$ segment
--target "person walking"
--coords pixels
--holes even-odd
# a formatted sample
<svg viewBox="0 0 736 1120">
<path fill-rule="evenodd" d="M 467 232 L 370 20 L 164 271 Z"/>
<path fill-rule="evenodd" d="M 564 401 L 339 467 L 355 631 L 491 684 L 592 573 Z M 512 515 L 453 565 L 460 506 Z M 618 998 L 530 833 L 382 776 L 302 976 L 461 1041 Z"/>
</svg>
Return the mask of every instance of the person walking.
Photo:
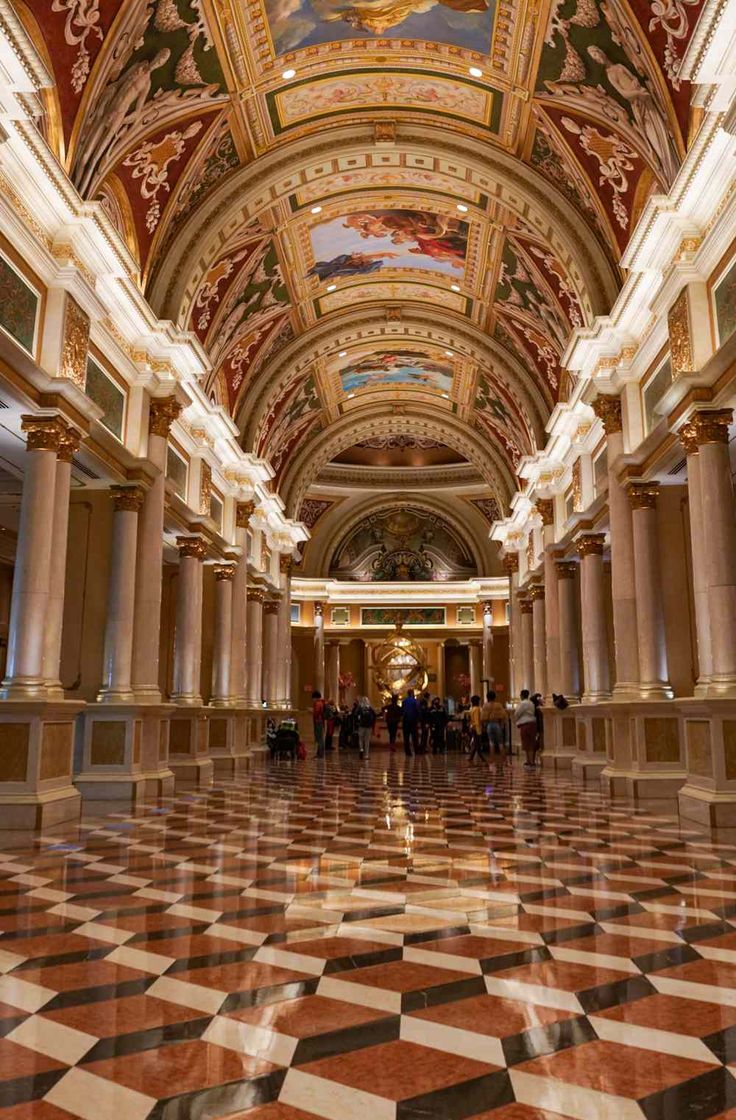
<svg viewBox="0 0 736 1120">
<path fill-rule="evenodd" d="M 411 757 L 418 751 L 419 705 L 415 697 L 413 689 L 409 689 L 402 705 L 402 727 L 406 757 Z"/>
<path fill-rule="evenodd" d="M 367 697 L 363 696 L 359 702 L 357 714 L 359 753 L 360 758 L 368 760 L 370 752 L 371 739 L 376 720 L 376 713 Z"/>
<path fill-rule="evenodd" d="M 333 739 L 336 723 L 337 710 L 333 700 L 327 699 L 324 709 L 325 737 L 325 752 L 328 753 L 333 750 Z"/>
<path fill-rule="evenodd" d="M 428 715 L 428 719 L 430 730 L 432 750 L 433 755 L 444 754 L 446 749 L 445 736 L 445 731 L 448 720 L 448 715 L 438 696 L 432 700 Z"/>
<path fill-rule="evenodd" d="M 510 757 L 510 751 L 507 755 L 507 717 L 505 708 L 498 700 L 495 691 L 489 689 L 486 699 L 486 703 L 483 708 L 483 714 L 486 720 L 485 727 L 490 747 L 495 753 L 500 753 L 504 756 Z"/>
<path fill-rule="evenodd" d="M 320 691 L 316 690 L 312 692 L 312 710 L 314 734 L 316 749 L 316 758 L 324 758 L 325 754 L 325 705 Z"/>
<path fill-rule="evenodd" d="M 534 768 L 534 761 L 536 750 L 537 728 L 537 718 L 535 706 L 530 699 L 529 689 L 523 689 L 520 694 L 520 702 L 515 711 L 515 722 L 520 734 L 522 748 L 526 757 L 525 768 Z"/>
<path fill-rule="evenodd" d="M 471 698 L 471 704 L 469 716 L 470 730 L 470 745 L 469 762 L 472 762 L 476 754 L 482 759 L 483 728 L 480 703 L 480 696 L 474 694 Z"/>
<path fill-rule="evenodd" d="M 544 733 L 543 710 L 543 699 L 540 693 L 535 693 L 531 698 L 535 710 L 536 724 L 536 736 L 534 762 L 541 764 L 540 757 L 544 749 Z"/>
<path fill-rule="evenodd" d="M 389 747 L 392 752 L 395 750 L 397 735 L 402 716 L 402 710 L 399 704 L 397 695 L 393 694 L 390 701 L 385 707 L 384 711 L 389 739 Z"/>
</svg>

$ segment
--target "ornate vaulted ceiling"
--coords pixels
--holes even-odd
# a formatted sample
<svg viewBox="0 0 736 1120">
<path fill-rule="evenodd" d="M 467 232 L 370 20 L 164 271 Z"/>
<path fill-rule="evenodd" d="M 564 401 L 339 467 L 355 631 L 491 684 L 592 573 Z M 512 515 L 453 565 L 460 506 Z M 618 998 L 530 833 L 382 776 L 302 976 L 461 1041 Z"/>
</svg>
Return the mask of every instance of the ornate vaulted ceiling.
<svg viewBox="0 0 736 1120">
<path fill-rule="evenodd" d="M 519 460 L 538 446 L 551 409 L 568 391 L 563 357 L 570 332 L 608 309 L 623 278 L 617 263 L 647 196 L 670 186 L 691 131 L 690 91 L 677 72 L 699 12 L 698 0 L 18 0 L 16 6 L 55 79 L 40 126 L 84 197 L 100 201 L 127 244 L 143 290 L 157 313 L 196 334 L 212 363 L 209 393 L 239 421 L 245 447 L 269 459 L 290 512 L 296 514 L 322 467 L 359 443 L 405 436 L 441 445 L 476 466 L 492 500 L 502 506 L 513 487 Z"/>
</svg>

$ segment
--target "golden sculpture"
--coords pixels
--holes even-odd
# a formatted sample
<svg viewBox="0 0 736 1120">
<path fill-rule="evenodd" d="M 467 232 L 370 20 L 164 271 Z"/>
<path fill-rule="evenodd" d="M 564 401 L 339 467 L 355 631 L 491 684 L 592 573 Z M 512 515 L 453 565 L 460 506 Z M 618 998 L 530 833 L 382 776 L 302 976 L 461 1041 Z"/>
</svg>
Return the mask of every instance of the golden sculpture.
<svg viewBox="0 0 736 1120">
<path fill-rule="evenodd" d="M 378 690 L 386 701 L 395 693 L 403 697 L 410 688 L 422 693 L 428 685 L 426 654 L 420 645 L 403 632 L 403 623 L 397 620 L 395 629 L 373 653 L 373 665 L 372 669 Z"/>
</svg>

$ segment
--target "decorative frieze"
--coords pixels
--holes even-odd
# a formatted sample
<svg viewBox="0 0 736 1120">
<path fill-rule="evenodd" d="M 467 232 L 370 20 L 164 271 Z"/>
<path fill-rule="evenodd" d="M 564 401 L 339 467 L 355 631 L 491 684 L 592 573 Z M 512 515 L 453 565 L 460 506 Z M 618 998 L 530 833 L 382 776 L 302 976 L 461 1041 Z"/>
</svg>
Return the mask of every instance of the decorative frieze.
<svg viewBox="0 0 736 1120">
<path fill-rule="evenodd" d="M 690 322 L 690 311 L 689 294 L 686 286 L 682 291 L 668 312 L 668 329 L 670 345 L 670 358 L 673 379 L 683 375 L 691 374 L 695 372 Z"/>
<path fill-rule="evenodd" d="M 86 383 L 87 365 L 90 333 L 90 318 L 68 292 L 65 299 L 61 357 L 59 373 L 61 377 L 67 378 L 83 390 Z"/>
</svg>

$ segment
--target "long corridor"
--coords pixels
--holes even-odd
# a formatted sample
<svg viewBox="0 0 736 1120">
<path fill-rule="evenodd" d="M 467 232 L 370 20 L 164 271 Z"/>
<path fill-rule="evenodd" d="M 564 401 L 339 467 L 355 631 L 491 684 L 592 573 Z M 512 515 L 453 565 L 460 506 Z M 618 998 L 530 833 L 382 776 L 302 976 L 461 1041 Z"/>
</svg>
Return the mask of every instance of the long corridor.
<svg viewBox="0 0 736 1120">
<path fill-rule="evenodd" d="M 0 1120 L 216 1120 L 420 1120 L 557 1120 L 616 1120 L 736 1117 L 736 970 L 736 845 L 714 845 L 668 816 L 617 805 L 552 773 L 469 766 L 464 758 L 391 759 L 375 755 L 368 766 L 334 758 L 325 763 L 259 765 L 250 776 L 234 784 L 83 824 L 63 838 L 41 836 L 33 847 L 6 852 L 0 863 Z"/>
</svg>

